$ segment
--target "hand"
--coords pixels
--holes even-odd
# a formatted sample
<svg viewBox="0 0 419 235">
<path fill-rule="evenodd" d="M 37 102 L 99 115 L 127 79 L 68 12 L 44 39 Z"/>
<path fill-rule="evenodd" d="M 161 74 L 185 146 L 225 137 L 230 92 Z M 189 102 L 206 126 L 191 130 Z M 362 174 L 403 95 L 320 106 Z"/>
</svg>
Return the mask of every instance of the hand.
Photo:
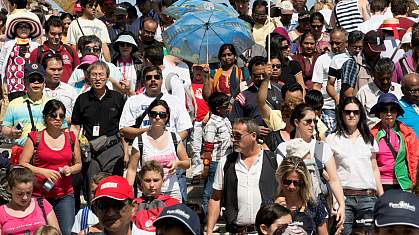
<svg viewBox="0 0 419 235">
<path fill-rule="evenodd" d="M 209 173 L 209 166 L 204 166 L 202 171 L 201 174 L 201 179 L 206 179 L 208 177 Z"/>
<path fill-rule="evenodd" d="M 210 70 L 209 68 L 209 64 L 205 64 L 203 67 L 203 70 L 202 70 L 204 74 L 209 74 Z"/>
<path fill-rule="evenodd" d="M 269 80 L 272 74 L 272 65 L 269 63 L 265 65 L 265 69 L 264 80 Z"/>
<path fill-rule="evenodd" d="M 64 174 L 66 176 L 70 176 L 72 174 L 71 167 L 70 167 L 67 165 L 63 166 L 65 167 L 60 167 L 59 169 L 60 173 Z"/>
<path fill-rule="evenodd" d="M 285 197 L 279 197 L 275 200 L 275 204 L 276 203 L 285 207 L 287 206 Z"/>
<path fill-rule="evenodd" d="M 340 225 L 342 226 L 338 226 L 336 230 L 335 235 L 340 235 L 342 232 L 344 228 L 344 225 Z"/>
<path fill-rule="evenodd" d="M 22 134 L 22 130 L 19 130 L 15 128 L 17 127 L 12 127 L 12 136 L 14 139 L 18 139 L 20 138 Z"/>
<path fill-rule="evenodd" d="M 61 179 L 61 175 L 59 171 L 52 170 L 48 169 L 43 169 L 41 173 L 41 175 L 42 175 L 48 180 L 52 182 L 56 182 L 60 177 Z"/>
<path fill-rule="evenodd" d="M 268 135 L 271 131 L 269 128 L 263 126 L 259 126 L 260 130 L 260 135 L 263 137 Z"/>
<path fill-rule="evenodd" d="M 180 161 L 176 160 L 168 164 L 169 169 L 170 168 L 168 173 L 171 174 L 175 174 L 176 172 L 177 166 L 178 168 L 178 162 Z"/>
<path fill-rule="evenodd" d="M 340 226 L 341 227 L 343 228 L 343 226 L 345 219 L 345 210 L 344 206 L 340 206 L 336 214 L 336 221 L 338 222 L 336 227 L 339 231 Z"/>
<path fill-rule="evenodd" d="M 120 84 L 123 90 L 124 88 L 125 92 L 128 88 L 128 91 L 130 87 L 130 83 L 127 79 L 123 79 L 119 81 Z"/>
</svg>

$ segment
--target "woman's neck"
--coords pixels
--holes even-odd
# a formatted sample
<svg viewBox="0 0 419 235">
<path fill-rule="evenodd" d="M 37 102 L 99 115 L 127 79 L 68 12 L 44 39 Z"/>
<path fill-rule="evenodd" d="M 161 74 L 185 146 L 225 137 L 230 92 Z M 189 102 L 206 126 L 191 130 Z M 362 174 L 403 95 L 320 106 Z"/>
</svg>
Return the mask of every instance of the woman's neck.
<svg viewBox="0 0 419 235">
<path fill-rule="evenodd" d="M 221 68 L 225 71 L 231 70 L 234 65 L 234 64 L 230 65 L 222 65 Z"/>
<path fill-rule="evenodd" d="M 7 207 L 13 210 L 18 211 L 24 211 L 29 207 L 31 202 L 33 201 L 31 199 L 30 202 L 27 204 L 29 205 L 23 206 L 19 205 L 13 202 L 13 200 L 11 201 L 7 204 Z"/>
<path fill-rule="evenodd" d="M 310 143 L 312 139 L 312 136 L 304 136 L 300 134 L 298 130 L 297 129 L 295 136 L 295 138 L 302 138 L 305 142 Z"/>
<path fill-rule="evenodd" d="M 150 128 L 148 131 L 148 135 L 152 137 L 153 139 L 157 139 L 163 135 L 166 129 L 164 127 L 162 128 Z"/>
<path fill-rule="evenodd" d="M 303 204 L 304 203 L 300 195 L 296 192 L 283 192 L 283 196 L 284 195 L 286 200 L 287 208 L 292 209 L 290 208 L 296 207 L 293 209 L 299 209 Z"/>
<path fill-rule="evenodd" d="M 49 136 L 51 136 L 53 138 L 58 138 L 63 132 L 64 131 L 60 128 L 53 127 L 49 127 L 45 129 Z"/>
<path fill-rule="evenodd" d="M 347 135 L 352 136 L 352 135 L 356 135 L 358 131 L 358 129 L 355 125 L 354 127 L 347 127 Z"/>
<path fill-rule="evenodd" d="M 120 54 L 120 61 L 123 62 L 129 62 L 131 59 L 131 55 L 129 54 Z"/>
</svg>

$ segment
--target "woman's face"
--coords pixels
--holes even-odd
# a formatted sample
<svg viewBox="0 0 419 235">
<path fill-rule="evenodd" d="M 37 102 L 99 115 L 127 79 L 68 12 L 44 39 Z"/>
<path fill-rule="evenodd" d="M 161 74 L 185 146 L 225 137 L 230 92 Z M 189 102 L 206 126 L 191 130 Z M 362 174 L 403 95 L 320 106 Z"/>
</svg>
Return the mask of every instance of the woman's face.
<svg viewBox="0 0 419 235">
<path fill-rule="evenodd" d="M 296 126 L 296 130 L 300 135 L 302 139 L 310 138 L 314 135 L 313 134 L 317 120 L 316 117 L 315 112 L 311 111 L 306 111 L 306 115 L 300 120 L 294 120 L 295 126 Z"/>
<path fill-rule="evenodd" d="M 149 115 L 150 121 L 152 126 L 155 127 L 165 127 L 166 123 L 168 119 L 168 114 L 166 108 L 161 105 L 159 105 L 152 108 L 148 115 Z"/>
<path fill-rule="evenodd" d="M 285 40 L 281 42 L 281 48 L 280 48 L 284 59 L 285 58 L 286 58 L 290 56 L 290 45 L 289 45 L 287 40 Z"/>
<path fill-rule="evenodd" d="M 360 110 L 358 105 L 354 103 L 348 103 L 344 108 L 342 116 L 343 116 L 343 120 L 345 125 L 348 129 L 356 128 L 359 122 L 360 118 Z"/>
<path fill-rule="evenodd" d="M 323 25 L 321 21 L 317 19 L 314 19 L 310 24 L 312 25 L 310 25 L 314 32 L 319 35 L 321 34 L 323 27 Z"/>
<path fill-rule="evenodd" d="M 380 109 L 379 116 L 381 120 L 381 122 L 384 127 L 388 127 L 392 128 L 393 127 L 397 117 L 397 112 L 398 112 L 396 107 L 392 105 L 387 105 Z"/>
<path fill-rule="evenodd" d="M 66 32 L 67 32 L 68 29 L 72 21 L 71 19 L 67 17 L 67 19 L 66 17 L 63 21 L 64 26 L 63 31 Z"/>
<path fill-rule="evenodd" d="M 61 128 L 63 122 L 65 117 L 65 113 L 64 110 L 60 109 L 59 109 L 54 112 L 46 116 L 46 121 L 47 127 L 50 127 Z"/>
<path fill-rule="evenodd" d="M 235 56 L 231 50 L 227 48 L 222 52 L 220 59 L 220 63 L 228 67 L 233 65 L 235 61 Z"/>
<path fill-rule="evenodd" d="M 31 25 L 29 23 L 21 22 L 22 23 L 18 23 L 15 27 L 16 27 L 16 33 L 17 37 L 22 38 L 29 38 L 31 30 Z"/>
<path fill-rule="evenodd" d="M 289 213 L 288 215 L 283 216 L 274 221 L 267 229 L 263 229 L 262 232 L 263 234 L 268 235 L 274 235 L 277 229 L 283 231 L 285 230 L 288 225 L 292 222 L 292 217 Z"/>
<path fill-rule="evenodd" d="M 313 36 L 309 35 L 303 40 L 301 44 L 302 50 L 304 54 L 311 55 L 315 53 L 315 41 Z"/>
<path fill-rule="evenodd" d="M 292 171 L 286 175 L 282 180 L 282 188 L 286 191 L 291 193 L 299 191 L 302 184 L 302 180 L 298 173 L 296 171 Z"/>
<path fill-rule="evenodd" d="M 33 189 L 33 184 L 32 182 L 29 182 L 25 183 L 17 183 L 13 188 L 12 186 L 11 193 L 12 201 L 16 204 L 21 207 L 28 207 L 31 201 L 31 197 Z"/>
<path fill-rule="evenodd" d="M 281 74 L 281 61 L 277 58 L 273 58 L 272 60 L 271 58 L 272 71 L 271 78 L 273 77 L 275 79 L 279 79 L 279 78 Z"/>
<path fill-rule="evenodd" d="M 117 44 L 119 44 L 119 51 L 122 56 L 130 56 L 132 51 L 133 47 L 130 43 L 125 42 L 121 42 Z"/>
<path fill-rule="evenodd" d="M 141 189 L 142 193 L 146 196 L 157 196 L 161 194 L 161 190 L 163 183 L 163 179 L 159 172 L 155 171 L 149 171 L 144 174 L 144 175 L 141 180 Z"/>
</svg>

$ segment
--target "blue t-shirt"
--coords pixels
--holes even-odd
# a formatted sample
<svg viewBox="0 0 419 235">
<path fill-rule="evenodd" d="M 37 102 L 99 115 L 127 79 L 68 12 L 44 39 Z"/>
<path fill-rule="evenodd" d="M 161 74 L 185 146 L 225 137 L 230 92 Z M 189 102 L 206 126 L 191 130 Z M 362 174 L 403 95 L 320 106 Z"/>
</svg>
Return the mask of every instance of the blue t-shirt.
<svg viewBox="0 0 419 235">
<path fill-rule="evenodd" d="M 405 124 L 409 127 L 413 129 L 417 137 L 418 135 L 419 137 L 419 107 L 415 104 L 413 104 L 407 101 L 406 101 L 403 96 L 401 100 L 400 99 L 400 104 L 403 109 L 405 113 L 404 114 L 397 117 L 397 119 Z"/>
</svg>

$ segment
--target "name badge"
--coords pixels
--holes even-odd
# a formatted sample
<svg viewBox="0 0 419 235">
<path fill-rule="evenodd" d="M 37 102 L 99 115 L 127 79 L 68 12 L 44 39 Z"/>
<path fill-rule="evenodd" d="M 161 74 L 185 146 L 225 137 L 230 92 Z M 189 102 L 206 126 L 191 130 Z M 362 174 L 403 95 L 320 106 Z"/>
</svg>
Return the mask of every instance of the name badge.
<svg viewBox="0 0 419 235">
<path fill-rule="evenodd" d="M 98 125 L 94 126 L 93 127 L 93 135 L 94 137 L 98 137 L 99 135 L 100 130 L 100 126 Z"/>
</svg>

